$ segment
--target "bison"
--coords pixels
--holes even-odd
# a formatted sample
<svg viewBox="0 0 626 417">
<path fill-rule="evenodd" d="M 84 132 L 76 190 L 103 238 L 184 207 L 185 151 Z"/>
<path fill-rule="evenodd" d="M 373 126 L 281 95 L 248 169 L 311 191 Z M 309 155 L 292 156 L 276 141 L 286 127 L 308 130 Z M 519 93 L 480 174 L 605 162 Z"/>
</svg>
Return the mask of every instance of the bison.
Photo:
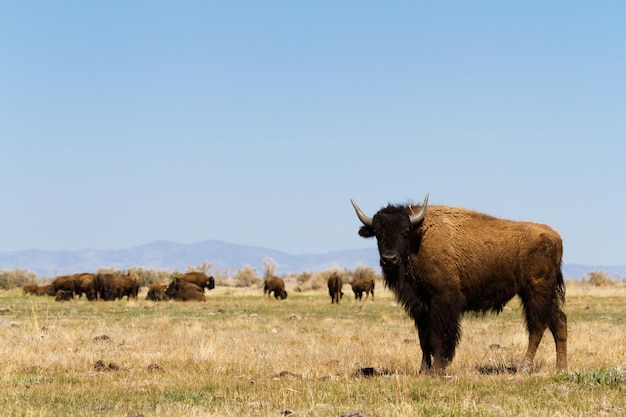
<svg viewBox="0 0 626 417">
<path fill-rule="evenodd" d="M 340 300 L 343 296 L 342 287 L 343 287 L 343 283 L 342 279 L 337 273 L 333 273 L 328 280 L 328 286 L 329 294 L 331 298 L 331 304 L 335 303 L 339 304 Z"/>
<path fill-rule="evenodd" d="M 40 296 L 46 296 L 44 295 L 51 296 L 55 296 L 56 294 L 54 287 L 52 284 L 48 284 L 44 285 L 38 286 L 37 291 L 36 289 L 35 295 Z"/>
<path fill-rule="evenodd" d="M 285 288 L 284 280 L 282 278 L 270 276 L 264 279 L 264 284 L 263 293 L 269 297 L 273 291 L 275 298 L 283 300 L 287 298 L 287 292 Z"/>
<path fill-rule="evenodd" d="M 176 278 L 169 284 L 166 290 L 166 294 L 168 298 L 180 301 L 207 301 L 204 293 L 204 289 L 193 283 L 189 282 Z"/>
<path fill-rule="evenodd" d="M 375 283 L 374 279 L 368 278 L 354 278 L 350 284 L 355 295 L 355 300 L 362 300 L 362 294 L 366 293 L 366 301 L 371 293 L 372 301 L 374 298 L 374 293 Z"/>
<path fill-rule="evenodd" d="M 213 276 L 208 276 L 202 272 L 188 272 L 186 273 L 177 275 L 176 278 L 188 282 L 195 284 L 204 290 L 204 288 L 211 290 L 215 288 L 215 282 Z"/>
<path fill-rule="evenodd" d="M 28 284 L 23 286 L 23 291 L 24 295 L 32 294 L 36 294 L 39 287 L 38 285 L 34 284 Z"/>
<path fill-rule="evenodd" d="M 120 299 L 126 296 L 130 301 L 130 297 L 136 299 L 139 291 L 139 280 L 135 273 L 129 271 L 126 275 L 121 275 L 106 273 L 98 274 L 95 279 L 96 281 L 96 291 L 100 294 L 99 298 L 103 300 L 111 300 Z"/>
<path fill-rule="evenodd" d="M 164 301 L 168 299 L 166 292 L 167 288 L 167 285 L 163 284 L 150 285 L 146 298 L 146 300 L 157 301 Z"/>
<path fill-rule="evenodd" d="M 73 295 L 72 291 L 59 289 L 56 293 L 55 296 L 55 301 L 59 302 L 60 301 L 68 301 L 72 299 Z"/>
<path fill-rule="evenodd" d="M 546 328 L 550 329 L 556 343 L 556 369 L 565 369 L 567 365 L 567 319 L 562 309 L 565 297 L 565 290 L 561 268 L 562 256 L 562 241 L 560 235 L 550 227 L 542 224 L 506 220 L 466 209 L 443 206 L 428 206 L 428 193 L 421 206 L 391 205 L 381 209 L 372 217 L 368 216 L 351 200 L 357 215 L 362 224 L 358 234 L 365 238 L 376 237 L 384 281 L 413 320 L 417 329 L 422 353 L 421 372 L 441 375 L 454 356 L 461 332 L 460 319 L 465 312 L 485 313 L 502 311 L 505 304 L 516 295 L 520 297 L 529 338 L 528 345 L 521 367 L 522 372 L 530 373 L 536 352 Z"/>
<path fill-rule="evenodd" d="M 75 290 L 76 294 L 80 299 L 84 293 L 89 301 L 93 301 L 97 299 L 97 290 L 96 286 L 97 284 L 96 275 L 89 273 L 83 273 L 74 275 L 75 281 Z"/>
<path fill-rule="evenodd" d="M 60 290 L 68 291 L 71 292 L 71 298 L 73 298 L 75 291 L 75 275 L 66 275 L 62 276 L 58 276 L 52 283 L 54 290 L 54 295 Z"/>
</svg>

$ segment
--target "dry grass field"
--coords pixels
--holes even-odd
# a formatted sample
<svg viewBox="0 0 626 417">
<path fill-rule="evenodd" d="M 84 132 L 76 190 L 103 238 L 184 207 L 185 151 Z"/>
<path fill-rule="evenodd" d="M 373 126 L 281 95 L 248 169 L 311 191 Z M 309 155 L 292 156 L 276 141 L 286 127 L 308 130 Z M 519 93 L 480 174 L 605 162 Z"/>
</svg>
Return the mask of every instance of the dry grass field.
<svg viewBox="0 0 626 417">
<path fill-rule="evenodd" d="M 53 298 L 24 296 L 19 289 L 0 292 L 0 414 L 4 416 L 312 416 L 340 416 L 354 409 L 364 416 L 583 416 L 626 415 L 626 289 L 619 285 L 601 288 L 569 283 L 565 310 L 569 320 L 569 372 L 555 373 L 554 342 L 547 332 L 536 357 L 534 374 L 524 375 L 514 372 L 527 344 L 519 303 L 514 299 L 499 316 L 465 317 L 461 342 L 446 377 L 434 378 L 418 375 L 421 353 L 413 324 L 380 283 L 374 302 L 356 302 L 348 285 L 344 287 L 345 296 L 340 305 L 332 305 L 326 292 L 290 293 L 286 301 L 263 298 L 261 289 L 219 287 L 209 293 L 205 303 L 145 302 L 145 288 L 137 301 L 93 302 L 82 300 L 55 302 Z"/>
</svg>

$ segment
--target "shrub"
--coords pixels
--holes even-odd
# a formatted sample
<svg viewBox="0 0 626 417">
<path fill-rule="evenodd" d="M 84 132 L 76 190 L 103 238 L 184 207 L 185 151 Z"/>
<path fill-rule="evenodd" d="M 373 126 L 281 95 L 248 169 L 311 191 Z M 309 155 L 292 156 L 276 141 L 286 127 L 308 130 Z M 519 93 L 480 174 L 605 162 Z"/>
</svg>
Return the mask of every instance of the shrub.
<svg viewBox="0 0 626 417">
<path fill-rule="evenodd" d="M 587 274 L 588 279 L 585 279 L 592 285 L 598 287 L 605 286 L 609 286 L 614 284 L 613 280 L 609 276 L 606 272 L 602 270 L 592 271 Z"/>
<path fill-rule="evenodd" d="M 16 269 L 14 270 L 0 270 L 0 288 L 6 289 L 10 289 L 18 287 L 22 287 L 28 284 L 37 284 L 37 278 L 35 274 L 29 271 L 22 269 Z"/>
<path fill-rule="evenodd" d="M 233 286 L 238 287 L 247 287 L 255 285 L 259 285 L 260 281 L 256 273 L 256 269 L 249 266 L 247 266 L 237 271 L 238 272 L 232 277 L 233 282 Z"/>
</svg>

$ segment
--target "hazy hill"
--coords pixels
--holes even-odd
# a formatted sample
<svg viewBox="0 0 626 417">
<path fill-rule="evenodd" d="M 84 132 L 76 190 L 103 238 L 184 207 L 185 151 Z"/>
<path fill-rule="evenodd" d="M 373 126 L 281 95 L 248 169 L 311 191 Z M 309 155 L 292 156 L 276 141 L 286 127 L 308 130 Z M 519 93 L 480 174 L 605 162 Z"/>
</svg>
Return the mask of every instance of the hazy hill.
<svg viewBox="0 0 626 417">
<path fill-rule="evenodd" d="M 277 274 L 297 273 L 305 271 L 317 272 L 336 267 L 353 269 L 360 265 L 368 265 L 378 270 L 378 254 L 375 245 L 368 249 L 338 251 L 321 254 L 293 255 L 271 249 L 233 244 L 220 241 L 209 240 L 190 244 L 182 244 L 165 241 L 158 241 L 127 249 L 113 250 L 96 250 L 58 251 L 26 250 L 11 252 L 0 252 L 0 269 L 10 269 L 22 268 L 33 272 L 39 277 L 49 277 L 63 274 L 97 270 L 101 267 L 112 267 L 123 269 L 138 266 L 173 271 L 185 271 L 189 265 L 199 265 L 206 260 L 213 265 L 212 271 L 231 273 L 246 266 L 254 267 L 260 275 L 264 270 L 263 260 L 268 256 L 278 263 Z M 620 279 L 626 277 L 626 266 L 609 266 L 567 264 L 562 267 L 566 279 L 581 279 L 590 271 L 603 270 L 612 277 Z"/>
</svg>

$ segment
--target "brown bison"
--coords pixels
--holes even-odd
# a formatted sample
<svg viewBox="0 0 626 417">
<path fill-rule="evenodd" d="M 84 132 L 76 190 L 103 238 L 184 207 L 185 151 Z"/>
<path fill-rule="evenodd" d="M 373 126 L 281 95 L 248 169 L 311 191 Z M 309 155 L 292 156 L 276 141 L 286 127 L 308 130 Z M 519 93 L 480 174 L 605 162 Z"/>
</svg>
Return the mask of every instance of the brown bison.
<svg viewBox="0 0 626 417">
<path fill-rule="evenodd" d="M 146 298 L 146 300 L 157 301 L 164 301 L 168 299 L 166 292 L 167 288 L 167 285 L 163 284 L 150 285 Z"/>
<path fill-rule="evenodd" d="M 355 295 L 355 300 L 362 300 L 362 294 L 366 293 L 366 301 L 371 293 L 372 301 L 374 298 L 374 293 L 375 283 L 374 279 L 368 278 L 354 278 L 350 284 Z"/>
<path fill-rule="evenodd" d="M 273 291 L 275 298 L 283 300 L 287 298 L 287 292 L 285 289 L 284 279 L 277 277 L 268 277 L 264 279 L 264 284 L 263 293 L 269 297 Z"/>
<path fill-rule="evenodd" d="M 204 293 L 204 289 L 193 283 L 188 282 L 177 278 L 175 278 L 169 285 L 166 290 L 166 294 L 168 298 L 180 301 L 207 301 Z"/>
<path fill-rule="evenodd" d="M 71 292 L 71 298 L 73 298 L 75 293 L 75 275 L 65 275 L 63 276 L 58 276 L 52 283 L 54 290 L 55 295 L 59 290 L 67 291 Z"/>
<path fill-rule="evenodd" d="M 89 301 L 93 301 L 97 299 L 97 287 L 96 289 L 97 282 L 95 274 L 87 273 L 82 273 L 74 275 L 75 285 L 75 293 L 80 299 L 84 293 Z"/>
<path fill-rule="evenodd" d="M 211 290 L 215 288 L 215 282 L 213 276 L 208 276 L 202 272 L 188 272 L 186 273 L 177 275 L 175 278 L 188 282 L 195 284 L 204 290 L 204 288 Z"/>
<path fill-rule="evenodd" d="M 100 299 L 107 301 L 109 300 L 122 299 L 125 295 L 130 301 L 130 297 L 136 299 L 139 291 L 139 280 L 135 273 L 130 271 L 125 275 L 120 275 L 108 273 L 97 274 L 95 279 L 96 283 L 95 287 Z"/>
<path fill-rule="evenodd" d="M 509 221 L 465 209 L 445 206 L 428 206 L 428 193 L 421 206 L 390 205 L 380 210 L 372 217 L 365 215 L 352 199 L 352 204 L 362 225 L 358 234 L 365 238 L 376 237 L 384 280 L 416 325 L 422 351 L 421 373 L 443 374 L 445 368 L 453 358 L 460 335 L 460 318 L 464 312 L 501 312 L 505 304 L 516 295 L 520 296 L 529 337 L 528 346 L 522 364 L 522 371 L 530 372 L 537 349 L 546 328 L 550 329 L 556 343 L 556 367 L 563 370 L 567 365 L 567 319 L 561 308 L 566 295 L 561 269 L 562 253 L 562 241 L 558 233 L 548 226 L 536 223 Z"/>
<path fill-rule="evenodd" d="M 60 301 L 68 301 L 72 299 L 74 294 L 70 291 L 64 290 L 58 290 L 55 295 L 55 301 L 59 302 Z"/>
<path fill-rule="evenodd" d="M 52 284 L 48 284 L 44 285 L 38 286 L 37 291 L 36 289 L 35 295 L 40 296 L 55 296 L 56 294 L 54 287 Z"/>
<path fill-rule="evenodd" d="M 28 285 L 24 285 L 23 287 L 23 291 L 24 295 L 32 294 L 36 294 L 39 287 L 39 286 L 34 284 L 30 284 Z"/>
<path fill-rule="evenodd" d="M 343 284 L 342 278 L 336 273 L 332 273 L 328 280 L 328 286 L 329 294 L 331 298 L 331 304 L 335 303 L 339 304 L 340 300 L 343 296 L 342 288 Z"/>
</svg>

